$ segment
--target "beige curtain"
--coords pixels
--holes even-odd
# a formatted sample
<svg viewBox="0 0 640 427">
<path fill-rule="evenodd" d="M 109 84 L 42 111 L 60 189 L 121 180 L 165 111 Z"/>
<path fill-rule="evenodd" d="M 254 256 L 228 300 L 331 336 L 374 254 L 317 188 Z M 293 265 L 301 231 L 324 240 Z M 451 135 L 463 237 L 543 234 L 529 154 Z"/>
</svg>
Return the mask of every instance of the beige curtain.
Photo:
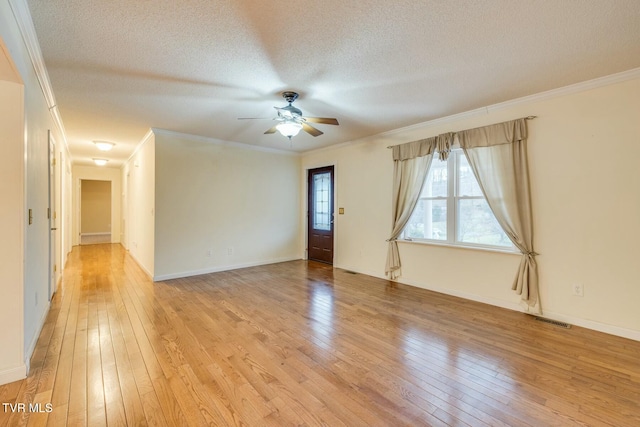
<svg viewBox="0 0 640 427">
<path fill-rule="evenodd" d="M 388 253 L 385 272 L 392 281 L 401 275 L 401 264 L 397 241 L 413 212 L 418 201 L 430 167 L 434 152 L 438 150 L 441 156 L 448 156 L 453 140 L 453 134 L 449 133 L 430 138 L 399 145 L 393 147 L 394 171 L 392 204 L 392 211 L 393 221 L 391 234 L 389 240 Z"/>
<path fill-rule="evenodd" d="M 499 223 L 507 235 L 522 254 L 520 265 L 513 284 L 513 288 L 532 311 L 541 312 L 538 289 L 538 276 L 533 243 L 533 226 L 526 143 L 527 134 L 526 119 L 520 119 L 479 128 L 458 132 L 457 137 L 490 207 Z"/>
</svg>

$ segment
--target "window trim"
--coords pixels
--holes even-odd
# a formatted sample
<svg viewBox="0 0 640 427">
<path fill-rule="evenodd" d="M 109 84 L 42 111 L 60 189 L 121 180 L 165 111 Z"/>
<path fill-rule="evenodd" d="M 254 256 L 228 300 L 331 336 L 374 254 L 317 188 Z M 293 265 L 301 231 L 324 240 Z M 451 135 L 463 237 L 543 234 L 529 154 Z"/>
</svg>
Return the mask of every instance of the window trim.
<svg viewBox="0 0 640 427">
<path fill-rule="evenodd" d="M 521 254 L 512 242 L 510 246 L 504 246 L 460 241 L 458 235 L 460 228 L 458 221 L 460 216 L 459 212 L 460 200 L 486 200 L 485 195 L 477 196 L 462 196 L 458 194 L 460 176 L 459 171 L 459 160 L 464 154 L 463 149 L 457 148 L 451 150 L 447 163 L 447 176 L 455 179 L 447 179 L 447 196 L 421 197 L 417 200 L 445 200 L 447 213 L 447 240 L 409 237 L 406 237 L 404 229 L 398 241 L 405 242 L 431 245 L 480 250 L 495 252 L 515 254 Z M 437 152 L 433 154 L 432 163 L 439 160 Z"/>
<path fill-rule="evenodd" d="M 456 249 L 473 250 L 515 255 L 523 255 L 514 245 L 512 250 L 509 248 L 497 246 L 491 246 L 487 245 L 483 246 L 479 246 L 472 244 L 453 244 L 443 241 L 422 239 L 410 238 L 400 238 L 396 241 L 399 243 L 403 243 L 427 246 L 443 247 Z"/>
</svg>

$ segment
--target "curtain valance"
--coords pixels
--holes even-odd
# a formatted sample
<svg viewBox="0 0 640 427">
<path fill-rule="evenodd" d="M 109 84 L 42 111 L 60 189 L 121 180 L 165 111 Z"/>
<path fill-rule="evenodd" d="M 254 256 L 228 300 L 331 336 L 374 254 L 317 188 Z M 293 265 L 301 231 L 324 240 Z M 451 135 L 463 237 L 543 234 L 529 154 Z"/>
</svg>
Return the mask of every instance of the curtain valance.
<svg viewBox="0 0 640 427">
<path fill-rule="evenodd" d="M 395 161 L 401 161 L 408 160 L 432 154 L 435 150 L 436 147 L 435 142 L 436 137 L 433 137 L 425 139 L 397 145 L 392 147 L 393 159 Z"/>
<path fill-rule="evenodd" d="M 456 133 L 461 147 L 468 148 L 485 147 L 512 143 L 517 141 L 521 141 L 527 139 L 527 132 L 526 119 L 515 120 L 477 128 L 460 131 Z"/>
<path fill-rule="evenodd" d="M 440 160 L 446 160 L 457 136 L 461 148 L 468 148 L 485 147 L 512 143 L 518 141 L 526 140 L 527 134 L 526 118 L 522 118 L 514 120 L 476 128 L 454 132 L 450 132 L 424 139 L 397 145 L 391 147 L 394 161 L 398 160 L 400 161 L 407 160 L 432 154 L 438 151 Z"/>
<path fill-rule="evenodd" d="M 392 147 L 394 161 L 402 161 L 430 155 L 437 151 L 439 154 L 441 160 L 446 160 L 453 144 L 455 134 L 451 132 L 428 138 L 398 145 Z"/>
</svg>

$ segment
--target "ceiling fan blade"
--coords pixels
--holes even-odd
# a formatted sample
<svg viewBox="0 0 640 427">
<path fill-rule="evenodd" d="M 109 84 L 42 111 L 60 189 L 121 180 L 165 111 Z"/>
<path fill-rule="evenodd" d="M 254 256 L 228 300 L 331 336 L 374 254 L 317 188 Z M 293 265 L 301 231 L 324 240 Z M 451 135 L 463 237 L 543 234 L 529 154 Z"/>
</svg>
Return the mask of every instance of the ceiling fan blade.
<svg viewBox="0 0 640 427">
<path fill-rule="evenodd" d="M 302 126 L 302 130 L 315 137 L 316 137 L 323 134 L 321 131 L 311 126 L 304 122 L 301 123 Z"/>
<path fill-rule="evenodd" d="M 338 120 L 334 118 L 330 118 L 310 117 L 303 117 L 304 120 L 308 122 L 315 123 L 324 124 L 335 125 L 339 125 Z"/>
<path fill-rule="evenodd" d="M 277 131 L 276 126 L 274 126 L 272 127 L 263 133 L 266 134 L 272 134 L 276 132 Z"/>
</svg>

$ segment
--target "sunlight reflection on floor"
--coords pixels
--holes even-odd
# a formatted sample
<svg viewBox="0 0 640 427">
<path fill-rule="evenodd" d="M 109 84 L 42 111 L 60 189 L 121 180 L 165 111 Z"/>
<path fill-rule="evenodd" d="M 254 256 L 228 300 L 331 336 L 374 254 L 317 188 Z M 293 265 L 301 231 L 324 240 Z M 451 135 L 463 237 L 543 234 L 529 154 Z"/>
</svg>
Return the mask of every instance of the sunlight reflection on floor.
<svg viewBox="0 0 640 427">
<path fill-rule="evenodd" d="M 334 292 L 333 287 L 325 283 L 315 281 L 310 283 L 310 302 L 308 316 L 309 317 L 313 334 L 317 338 L 316 343 L 321 347 L 327 350 L 331 350 L 334 330 L 333 322 L 334 320 Z"/>
</svg>

